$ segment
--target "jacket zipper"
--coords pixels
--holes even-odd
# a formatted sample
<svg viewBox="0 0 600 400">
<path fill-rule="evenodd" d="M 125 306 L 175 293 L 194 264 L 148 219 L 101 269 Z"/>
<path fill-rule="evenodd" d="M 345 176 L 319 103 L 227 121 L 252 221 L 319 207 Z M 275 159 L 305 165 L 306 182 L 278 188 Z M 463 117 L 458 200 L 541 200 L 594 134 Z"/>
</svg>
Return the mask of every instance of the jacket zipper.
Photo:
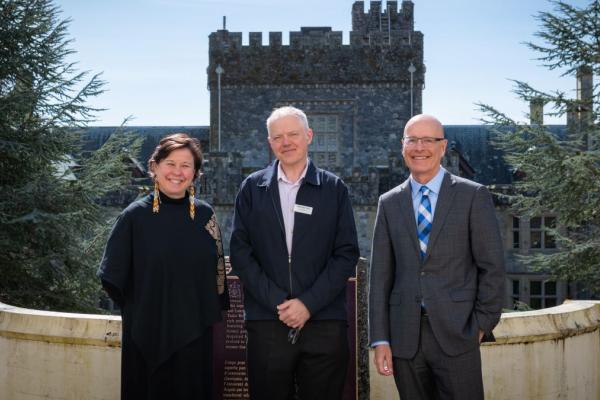
<svg viewBox="0 0 600 400">
<path fill-rule="evenodd" d="M 274 199 L 273 194 L 271 194 L 271 198 L 273 206 L 274 207 L 278 222 L 282 231 L 284 235 L 284 245 L 286 248 L 286 253 L 287 251 L 287 247 L 285 243 L 285 230 L 284 225 L 279 215 L 276 204 Z M 292 298 L 293 290 L 292 280 L 291 261 L 291 255 L 288 254 L 288 268 L 289 278 L 290 294 L 289 292 L 290 299 Z"/>
<path fill-rule="evenodd" d="M 290 297 L 293 298 L 293 293 L 292 276 L 292 272 L 291 263 L 292 259 L 291 256 L 288 256 L 288 265 L 289 279 L 290 293 Z"/>
</svg>

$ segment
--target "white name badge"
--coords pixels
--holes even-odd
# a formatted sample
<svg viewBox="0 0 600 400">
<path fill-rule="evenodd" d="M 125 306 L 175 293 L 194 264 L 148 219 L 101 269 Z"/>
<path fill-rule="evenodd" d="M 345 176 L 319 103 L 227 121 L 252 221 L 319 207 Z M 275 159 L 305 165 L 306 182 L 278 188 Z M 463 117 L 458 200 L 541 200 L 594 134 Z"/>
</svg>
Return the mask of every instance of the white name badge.
<svg viewBox="0 0 600 400">
<path fill-rule="evenodd" d="M 312 207 L 296 204 L 295 203 L 293 210 L 295 212 L 304 213 L 302 214 L 312 215 L 313 208 Z"/>
</svg>

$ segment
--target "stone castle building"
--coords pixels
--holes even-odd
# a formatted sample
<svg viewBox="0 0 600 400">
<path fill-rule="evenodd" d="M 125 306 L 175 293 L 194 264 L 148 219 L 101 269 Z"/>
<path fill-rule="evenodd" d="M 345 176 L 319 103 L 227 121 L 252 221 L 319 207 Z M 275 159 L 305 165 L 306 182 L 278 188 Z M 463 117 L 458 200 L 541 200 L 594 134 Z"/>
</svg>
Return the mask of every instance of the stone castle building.
<svg viewBox="0 0 600 400">
<path fill-rule="evenodd" d="M 389 1 L 387 10 L 381 12 L 381 2 L 372 2 L 368 13 L 363 12 L 363 2 L 355 2 L 352 9 L 352 30 L 350 34 L 350 44 L 342 44 L 342 32 L 333 31 L 328 27 L 302 27 L 300 31 L 289 33 L 289 45 L 282 45 L 282 32 L 270 32 L 267 45 L 262 45 L 262 33 L 249 33 L 249 45 L 242 46 L 242 33 L 220 30 L 209 35 L 209 65 L 207 70 L 211 102 L 210 150 L 219 150 L 218 129 L 221 121 L 221 149 L 241 154 L 243 168 L 261 168 L 272 159 L 266 141 L 265 121 L 272 109 L 278 106 L 292 104 L 306 111 L 315 134 L 315 141 L 311 147 L 311 156 L 317 164 L 349 176 L 357 168 L 364 170 L 373 165 L 388 165 L 390 143 L 397 145 L 398 133 L 411 115 L 420 112 L 425 68 L 423 64 L 423 35 L 413 29 L 413 6 L 411 1 L 403 2 L 401 10 L 397 11 L 397 2 Z M 220 88 L 216 70 L 220 67 L 224 72 L 220 74 Z M 415 68 L 413 73 L 408 72 L 411 65 Z M 219 119 L 219 96 L 221 101 Z M 411 112 L 411 92 L 413 101 Z"/>
<path fill-rule="evenodd" d="M 369 258 L 371 238 L 379 195 L 402 182 L 409 175 L 402 158 L 400 141 L 405 123 L 411 116 L 422 112 L 422 96 L 426 70 L 423 60 L 423 33 L 414 30 L 414 4 L 406 0 L 399 7 L 397 1 L 387 1 L 384 9 L 380 1 L 371 1 L 367 12 L 363 1 L 353 2 L 351 13 L 352 23 L 349 44 L 343 44 L 342 33 L 327 27 L 303 27 L 289 34 L 289 44 L 283 45 L 281 32 L 271 32 L 264 44 L 261 32 L 249 32 L 248 45 L 243 45 L 242 33 L 228 31 L 225 27 L 209 35 L 209 64 L 206 70 L 210 95 L 210 127 L 163 127 L 139 128 L 139 133 L 147 137 L 140 158 L 145 161 L 160 138 L 168 133 L 184 131 L 200 139 L 206 156 L 204 175 L 200 183 L 200 195 L 216 209 L 225 238 L 230 236 L 234 201 L 240 184 L 248 174 L 265 166 L 273 160 L 267 140 L 266 119 L 274 107 L 292 105 L 305 110 L 315 135 L 308 152 L 316 164 L 339 175 L 348 185 L 353 205 L 362 256 Z M 507 283 L 506 306 L 510 307 L 515 299 L 539 308 L 560 304 L 566 297 L 579 297 L 576 286 L 548 280 L 548 275 L 529 272 L 515 256 L 537 251 L 553 251 L 556 245 L 545 228 L 553 224 L 554 216 L 548 215 L 529 219 L 510 215 L 500 197 L 495 197 L 507 258 Z M 443 164 L 451 172 L 489 186 L 494 193 L 509 190 L 513 181 L 513 171 L 505 164 L 501 151 L 492 145 L 493 130 L 481 125 L 444 126 L 449 145 Z M 97 147 L 110 133 L 110 128 L 89 128 L 89 148 Z M 578 95 L 592 84 L 591 72 L 583 69 L 577 76 Z M 543 123 L 541 105 L 532 103 L 532 123 Z M 572 127 L 584 120 L 579 109 L 572 113 L 568 125 Z M 562 135 L 568 128 L 564 126 L 549 126 L 550 130 Z"/>
<path fill-rule="evenodd" d="M 206 170 L 205 194 L 219 210 L 225 229 L 229 228 L 235 195 L 242 179 L 250 173 L 265 166 L 274 159 L 267 141 L 265 121 L 274 107 L 293 105 L 305 111 L 315 135 L 309 150 L 310 156 L 318 166 L 332 171 L 344 179 L 349 188 L 354 209 L 362 255 L 368 258 L 378 196 L 404 180 L 408 175 L 402 159 L 400 141 L 405 123 L 411 116 L 422 112 L 422 95 L 425 79 L 425 66 L 423 62 L 423 34 L 414 29 L 414 4 L 403 0 L 399 9 L 397 1 L 388 1 L 383 9 L 381 1 L 371 1 L 367 12 L 363 1 L 355 1 L 352 7 L 352 30 L 349 35 L 349 44 L 342 44 L 342 33 L 327 27 L 303 27 L 298 31 L 289 33 L 289 45 L 282 45 L 282 32 L 269 32 L 268 42 L 263 44 L 262 32 L 249 32 L 248 45 L 243 45 L 242 33 L 219 30 L 209 35 L 208 84 L 211 96 L 209 141 L 210 155 Z M 474 179 L 476 172 L 464 156 L 459 141 L 453 140 L 443 163 L 454 173 Z M 501 158 L 495 153 L 496 164 L 487 164 L 480 170 L 479 179 L 490 183 L 507 171 Z M 484 160 L 494 148 L 473 143 L 474 149 Z M 453 135 L 474 142 L 464 130 L 458 128 Z M 488 139 L 485 135 L 478 135 L 475 142 Z"/>
<path fill-rule="evenodd" d="M 282 45 L 282 32 L 269 32 L 268 43 L 263 44 L 262 33 L 249 32 L 248 45 L 242 45 L 242 33 L 221 29 L 209 35 L 209 65 L 207 70 L 211 102 L 211 120 L 209 142 L 211 155 L 207 170 L 208 181 L 206 189 L 214 204 L 224 208 L 222 219 L 230 218 L 230 212 L 240 180 L 254 170 L 262 168 L 274 159 L 268 145 L 265 121 L 273 108 L 284 105 L 293 105 L 305 111 L 315 135 L 309 154 L 318 166 L 331 170 L 343 178 L 350 188 L 359 231 L 362 254 L 367 255 L 378 195 L 398 183 L 405 173 L 401 159 L 399 142 L 404 124 L 413 115 L 421 112 L 425 67 L 423 63 L 423 34 L 414 30 L 412 1 L 403 1 L 400 10 L 396 1 L 388 1 L 386 9 L 382 10 L 381 2 L 373 0 L 367 13 L 361 0 L 352 5 L 352 27 L 349 44 L 342 44 L 342 33 L 327 27 L 302 27 L 298 32 L 289 32 L 289 45 Z"/>
</svg>

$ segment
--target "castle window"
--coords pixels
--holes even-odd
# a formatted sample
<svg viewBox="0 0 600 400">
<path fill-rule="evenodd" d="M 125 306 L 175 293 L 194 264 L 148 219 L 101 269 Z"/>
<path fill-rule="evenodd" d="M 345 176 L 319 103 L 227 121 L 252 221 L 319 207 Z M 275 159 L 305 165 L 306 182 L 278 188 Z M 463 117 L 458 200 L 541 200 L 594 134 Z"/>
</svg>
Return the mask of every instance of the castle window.
<svg viewBox="0 0 600 400">
<path fill-rule="evenodd" d="M 319 166 L 335 166 L 338 162 L 338 147 L 339 123 L 338 116 L 334 114 L 312 114 L 308 116 L 310 126 L 314 133 L 313 141 L 309 149 L 311 157 Z"/>
<path fill-rule="evenodd" d="M 534 309 L 538 309 L 556 306 L 557 304 L 557 289 L 556 282 L 550 281 L 531 280 L 529 283 L 530 287 L 530 307 Z"/>
<path fill-rule="evenodd" d="M 513 304 L 516 304 L 520 299 L 520 280 L 516 279 L 513 279 L 512 282 L 512 298 Z"/>
<path fill-rule="evenodd" d="M 552 249 L 556 248 L 555 238 L 549 230 L 556 228 L 556 217 L 543 216 L 541 217 L 533 217 L 530 221 L 530 233 L 531 249 Z"/>
<path fill-rule="evenodd" d="M 520 231 L 519 233 L 520 225 L 520 219 L 517 217 L 513 216 L 512 221 L 512 248 L 516 249 L 520 248 Z"/>
</svg>

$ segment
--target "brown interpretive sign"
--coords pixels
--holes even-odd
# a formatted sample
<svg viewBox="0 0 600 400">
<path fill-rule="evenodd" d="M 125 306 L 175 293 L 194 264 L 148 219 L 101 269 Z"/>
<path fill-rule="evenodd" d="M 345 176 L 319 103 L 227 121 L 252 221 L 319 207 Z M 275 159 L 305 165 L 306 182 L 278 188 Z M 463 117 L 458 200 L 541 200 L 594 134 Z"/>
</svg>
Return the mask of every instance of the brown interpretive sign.
<svg viewBox="0 0 600 400">
<path fill-rule="evenodd" d="M 228 283 L 230 298 L 230 310 L 225 313 L 223 321 L 215 325 L 213 336 L 214 357 L 213 361 L 214 369 L 214 400 L 226 400 L 249 399 L 248 382 L 246 364 L 246 331 L 244 326 L 243 309 L 243 291 L 242 284 L 236 276 L 228 276 Z M 348 400 L 357 400 L 357 381 L 356 316 L 356 279 L 352 278 L 347 282 L 348 337 L 350 354 L 347 379 L 343 399 Z"/>
</svg>

